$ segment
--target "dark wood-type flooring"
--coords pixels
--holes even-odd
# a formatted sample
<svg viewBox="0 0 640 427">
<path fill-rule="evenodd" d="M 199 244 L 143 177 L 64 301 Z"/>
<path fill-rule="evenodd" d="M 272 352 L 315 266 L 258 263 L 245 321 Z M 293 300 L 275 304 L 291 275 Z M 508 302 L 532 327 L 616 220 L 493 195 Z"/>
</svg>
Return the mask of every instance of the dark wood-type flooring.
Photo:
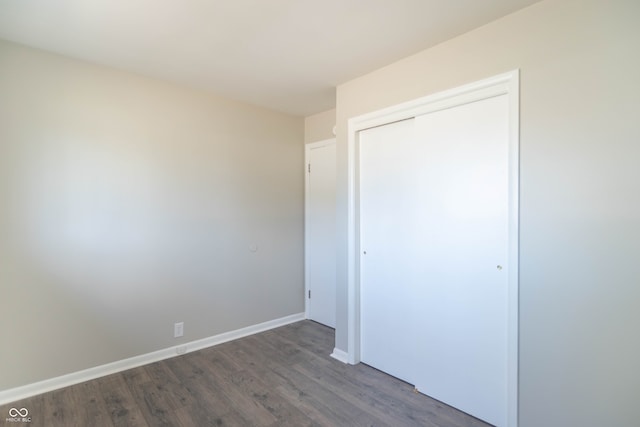
<svg viewBox="0 0 640 427">
<path fill-rule="evenodd" d="M 363 364 L 351 367 L 329 357 L 334 345 L 334 330 L 310 321 L 302 321 L 293 324 L 216 346 L 29 398 L 0 407 L 0 425 L 97 427 L 102 426 L 292 426 L 427 426 L 431 427 L 488 426 L 483 422 L 428 397 L 414 392 L 412 386 Z M 6 420 L 9 408 L 28 408 L 31 423 L 10 423 Z"/>
</svg>

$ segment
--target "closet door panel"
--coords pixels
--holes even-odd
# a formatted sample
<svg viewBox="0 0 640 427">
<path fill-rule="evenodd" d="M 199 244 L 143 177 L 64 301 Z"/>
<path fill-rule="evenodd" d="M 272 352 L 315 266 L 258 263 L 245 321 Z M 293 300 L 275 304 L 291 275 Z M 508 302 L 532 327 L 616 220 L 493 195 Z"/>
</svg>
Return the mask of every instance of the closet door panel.
<svg viewBox="0 0 640 427">
<path fill-rule="evenodd" d="M 414 351 L 420 355 L 420 364 L 414 367 L 413 382 L 420 391 L 493 424 L 505 425 L 507 391 L 508 227 L 508 108 L 506 96 L 483 100 L 415 118 L 415 137 L 421 145 L 427 146 L 429 155 L 424 158 L 425 181 L 440 183 L 430 187 L 426 195 L 434 208 L 424 222 L 428 244 L 424 245 L 421 258 L 424 268 L 423 284 L 425 297 L 415 332 L 421 337 Z"/>
<path fill-rule="evenodd" d="M 359 137 L 359 181 L 361 352 L 362 361 L 413 384 L 422 392 L 496 425 L 506 424 L 507 320 L 508 105 L 505 95 L 430 113 L 413 119 L 361 131 Z"/>
<path fill-rule="evenodd" d="M 362 131 L 360 135 L 360 214 L 361 240 L 360 244 L 361 288 L 361 361 L 410 382 L 415 364 L 414 355 L 404 350 L 415 347 L 415 338 L 408 314 L 415 311 L 414 297 L 419 290 L 419 273 L 411 256 L 416 252 L 415 244 L 416 240 L 413 224 L 416 218 L 415 198 L 413 181 L 418 170 L 414 159 L 405 155 L 417 149 L 414 139 L 414 122 L 412 119 Z"/>
</svg>

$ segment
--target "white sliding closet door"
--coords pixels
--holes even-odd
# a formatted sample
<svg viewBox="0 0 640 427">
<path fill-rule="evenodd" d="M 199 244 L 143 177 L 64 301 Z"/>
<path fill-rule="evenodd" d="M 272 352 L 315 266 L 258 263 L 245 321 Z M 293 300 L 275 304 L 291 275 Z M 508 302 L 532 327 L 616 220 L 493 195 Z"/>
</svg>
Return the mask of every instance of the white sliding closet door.
<svg viewBox="0 0 640 427">
<path fill-rule="evenodd" d="M 508 100 L 505 94 L 360 132 L 361 360 L 413 384 L 418 390 L 495 425 L 503 426 L 507 424 L 508 215 Z"/>
<path fill-rule="evenodd" d="M 361 357 L 363 362 L 411 383 L 416 362 L 413 350 L 416 346 L 416 337 L 410 332 L 406 313 L 418 310 L 416 295 L 420 295 L 420 283 L 422 275 L 414 258 L 416 234 L 415 223 L 421 223 L 421 211 L 424 207 L 418 203 L 421 199 L 415 195 L 416 173 L 420 173 L 417 161 L 420 147 L 414 143 L 414 118 L 361 132 L 360 182 L 361 272 Z"/>
</svg>

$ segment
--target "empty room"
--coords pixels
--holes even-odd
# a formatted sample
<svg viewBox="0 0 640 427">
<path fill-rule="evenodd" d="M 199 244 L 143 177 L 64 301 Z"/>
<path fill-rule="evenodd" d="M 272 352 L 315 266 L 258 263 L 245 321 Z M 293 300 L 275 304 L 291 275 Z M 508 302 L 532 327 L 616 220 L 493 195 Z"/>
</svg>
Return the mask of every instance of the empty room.
<svg viewBox="0 0 640 427">
<path fill-rule="evenodd" d="M 640 131 L 640 2 L 636 0 L 132 0 L 0 0 L 0 426 L 219 426 L 638 427 L 640 389 Z"/>
</svg>

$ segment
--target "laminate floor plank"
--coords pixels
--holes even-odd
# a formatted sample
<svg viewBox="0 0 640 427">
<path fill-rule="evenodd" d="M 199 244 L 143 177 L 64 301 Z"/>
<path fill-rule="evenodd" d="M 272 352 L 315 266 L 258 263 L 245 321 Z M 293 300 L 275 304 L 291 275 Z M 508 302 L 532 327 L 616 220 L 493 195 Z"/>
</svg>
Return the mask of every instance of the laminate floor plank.
<svg viewBox="0 0 640 427">
<path fill-rule="evenodd" d="M 405 425 L 414 425 L 419 424 L 427 426 L 432 425 L 446 427 L 459 425 L 447 415 L 452 409 L 456 414 L 460 412 L 432 399 L 426 405 L 424 396 L 414 392 L 414 388 L 405 382 L 395 379 L 396 387 L 390 387 L 389 375 L 385 374 L 382 382 L 369 375 L 353 375 L 352 370 L 346 369 L 344 364 L 333 360 L 315 360 L 315 364 L 309 367 L 297 365 L 295 369 L 319 382 L 329 384 L 332 389 L 361 406 L 370 408 L 374 412 L 385 414 L 385 420 L 389 416 L 394 416 L 398 422 L 402 421 Z M 436 411 L 430 410 L 435 407 L 439 409 Z M 413 404 L 406 403 L 412 400 Z"/>
<path fill-rule="evenodd" d="M 415 391 L 411 385 L 364 364 L 353 366 L 344 364 L 330 357 L 334 344 L 334 330 L 311 321 L 302 321 L 180 356 L 143 366 L 0 406 L 0 426 L 11 408 L 28 408 L 32 427 L 146 427 L 167 426 L 190 427 L 220 426 L 235 427 L 330 427 L 334 426 L 449 427 L 485 427 L 489 425 L 443 403 Z"/>
<path fill-rule="evenodd" d="M 148 427 L 149 425 L 146 421 L 134 397 L 128 387 L 124 378 L 124 374 L 118 373 L 94 380 L 101 393 L 108 414 L 114 426 L 115 427 L 123 427 L 127 426 L 136 427 Z M 140 369 L 137 368 L 124 372 L 133 377 Z"/>
<path fill-rule="evenodd" d="M 223 353 L 220 353 L 216 359 L 211 361 L 211 365 L 217 374 L 224 377 L 235 387 L 245 395 L 249 396 L 261 405 L 273 415 L 276 419 L 273 425 L 284 426 L 297 426 L 301 427 L 314 425 L 314 423 L 301 411 L 279 394 L 275 392 L 270 386 L 257 375 L 253 374 L 248 369 L 240 370 L 231 370 L 227 368 L 234 362 Z"/>
<path fill-rule="evenodd" d="M 30 397 L 17 402 L 2 406 L 0 406 L 0 426 L 6 426 L 15 425 L 13 426 L 25 425 L 31 427 L 42 427 L 46 426 L 45 421 L 40 415 L 45 413 L 44 406 L 44 397 L 47 395 L 43 394 L 36 396 Z M 8 422 L 4 423 L 7 417 L 10 417 L 9 412 L 11 408 L 22 410 L 26 409 L 28 411 L 27 418 L 31 418 L 31 423 L 13 422 Z M 38 414 L 35 418 L 34 414 Z"/>
<path fill-rule="evenodd" d="M 431 420 L 427 418 L 417 419 L 414 414 L 395 410 L 384 400 L 379 398 L 375 394 L 351 384 L 349 381 L 336 375 L 327 376 L 324 370 L 321 374 L 316 370 L 312 370 L 302 366 L 295 366 L 294 369 L 309 378 L 320 384 L 324 384 L 329 391 L 349 402 L 354 406 L 366 411 L 385 422 L 386 425 L 408 426 L 421 424 L 430 427 L 440 427 L 436 423 L 438 419 Z"/>
<path fill-rule="evenodd" d="M 74 398 L 72 406 L 69 410 L 73 415 L 73 425 L 80 426 L 114 427 L 105 402 L 102 396 L 97 382 L 90 381 L 84 383 L 78 384 L 77 387 L 72 387 Z"/>
<path fill-rule="evenodd" d="M 233 347 L 233 342 L 228 342 L 215 347 L 204 349 L 198 353 L 202 359 L 209 363 L 216 365 L 219 369 L 223 369 L 228 372 L 236 372 L 244 370 L 245 368 L 242 364 L 226 355 L 226 350 Z"/>
<path fill-rule="evenodd" d="M 296 365 L 304 356 L 302 349 L 293 350 L 286 346 L 279 346 L 273 339 L 265 340 L 257 339 L 238 343 L 241 348 L 249 345 L 258 351 L 250 356 L 255 360 L 258 356 L 262 359 L 252 365 L 260 370 L 265 368 L 269 371 L 261 374 L 266 376 L 271 384 L 279 384 L 280 390 L 285 392 L 290 396 L 297 394 L 299 400 L 305 401 L 320 411 L 321 416 L 318 422 L 323 422 L 327 425 L 385 425 L 377 418 L 331 392 L 327 387 L 312 380 L 294 369 Z"/>
<path fill-rule="evenodd" d="M 187 418 L 199 425 L 232 426 L 246 425 L 246 420 L 239 416 L 232 403 L 227 396 L 213 385 L 209 383 L 204 375 L 204 370 L 194 362 L 194 358 L 189 355 L 179 358 L 168 360 L 167 363 L 172 370 L 180 377 L 185 388 L 192 395 L 195 402 L 190 404 L 183 408 L 178 408 L 175 413 L 184 415 L 188 414 Z M 190 425 L 185 420 L 181 425 Z"/>
<path fill-rule="evenodd" d="M 335 343 L 334 334 L 326 334 L 327 327 L 310 321 L 308 322 L 300 322 L 295 324 L 290 328 L 279 328 L 269 331 L 267 331 L 296 343 L 302 347 L 310 350 L 314 353 L 322 357 L 327 357 L 332 353 Z"/>
<path fill-rule="evenodd" d="M 399 406 L 404 411 L 416 414 L 417 418 L 427 417 L 428 419 L 437 420 L 438 427 L 485 427 L 490 425 L 480 420 L 437 400 L 415 391 L 414 387 L 403 381 L 390 376 L 383 372 L 364 364 L 360 364 L 353 367 L 357 369 L 344 371 L 344 376 L 355 383 L 360 382 L 361 387 L 366 390 L 375 390 L 388 395 L 390 408 Z"/>
<path fill-rule="evenodd" d="M 195 353 L 192 357 L 186 358 L 185 363 L 190 367 L 192 374 L 192 380 L 197 381 L 193 386 L 201 392 L 206 394 L 209 391 L 214 391 L 218 405 L 217 410 L 223 415 L 227 415 L 231 413 L 235 413 L 234 417 L 238 417 L 243 420 L 245 425 L 266 426 L 271 424 L 276 419 L 269 412 L 247 396 L 245 396 L 238 390 L 230 385 L 228 381 L 221 380 L 220 378 L 212 373 L 212 367 L 205 364 Z M 184 367 L 176 366 L 176 370 Z"/>
<path fill-rule="evenodd" d="M 77 407 L 76 402 L 77 400 L 74 395 L 75 387 L 66 387 L 54 391 L 45 395 L 44 404 L 44 408 L 46 415 L 44 422 L 46 426 L 57 427 L 73 427 L 77 426 L 78 416 L 76 412 L 84 410 Z"/>
<path fill-rule="evenodd" d="M 174 426 L 178 425 L 178 421 L 174 414 L 176 407 L 174 403 L 175 399 L 171 394 L 171 389 L 167 389 L 167 383 L 163 382 L 146 381 L 144 382 L 138 377 L 124 375 L 125 381 L 144 417 L 148 424 L 152 426 Z M 138 369 L 147 369 L 147 367 L 135 368 Z"/>
<path fill-rule="evenodd" d="M 229 398 L 234 408 L 239 408 L 240 415 L 247 420 L 248 425 L 259 427 L 264 427 L 272 424 L 277 420 L 275 416 L 256 399 L 250 394 L 245 392 L 234 384 L 230 379 L 225 376 L 223 372 L 214 365 L 207 363 L 199 358 L 194 357 L 196 365 L 204 366 L 203 374 L 206 381 L 223 393 Z"/>
<path fill-rule="evenodd" d="M 204 406 L 200 405 L 196 405 L 192 407 L 190 406 L 183 407 L 176 410 L 176 415 L 180 422 L 179 427 L 203 427 L 207 426 L 216 427 L 247 427 L 247 422 L 235 412 L 229 412 L 223 415 L 219 415 L 215 413 L 208 412 Z"/>
<path fill-rule="evenodd" d="M 193 396 L 189 392 L 181 381 L 170 368 L 166 361 L 162 361 L 155 363 L 143 366 L 151 380 L 148 382 L 154 384 L 158 392 L 161 393 L 166 402 L 168 407 L 174 410 L 182 407 L 194 400 Z"/>
</svg>

